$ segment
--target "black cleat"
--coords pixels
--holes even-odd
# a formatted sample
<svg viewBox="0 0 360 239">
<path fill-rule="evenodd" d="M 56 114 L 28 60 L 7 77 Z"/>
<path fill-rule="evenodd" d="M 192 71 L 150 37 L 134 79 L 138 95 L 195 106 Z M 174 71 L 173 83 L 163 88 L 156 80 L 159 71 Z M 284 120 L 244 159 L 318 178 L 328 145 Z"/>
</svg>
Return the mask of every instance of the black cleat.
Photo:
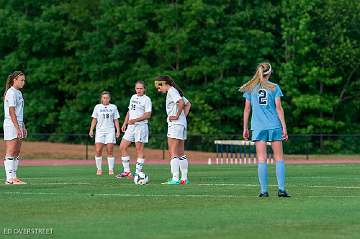
<svg viewBox="0 0 360 239">
<path fill-rule="evenodd" d="M 288 193 L 284 190 L 278 190 L 278 197 L 290 197 L 292 196 L 288 195 Z"/>
<path fill-rule="evenodd" d="M 260 193 L 258 197 L 269 197 L 269 196 L 268 192 L 263 192 L 265 193 Z"/>
</svg>

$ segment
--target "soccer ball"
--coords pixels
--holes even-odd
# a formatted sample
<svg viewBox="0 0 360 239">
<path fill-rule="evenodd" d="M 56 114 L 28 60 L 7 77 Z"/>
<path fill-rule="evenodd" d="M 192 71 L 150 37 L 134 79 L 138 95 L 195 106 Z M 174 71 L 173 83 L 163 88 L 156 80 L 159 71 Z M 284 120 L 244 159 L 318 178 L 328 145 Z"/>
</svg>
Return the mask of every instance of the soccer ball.
<svg viewBox="0 0 360 239">
<path fill-rule="evenodd" d="M 140 173 L 135 175 L 134 178 L 134 183 L 137 185 L 144 185 L 148 183 L 149 182 L 149 178 L 144 172 L 140 172 Z"/>
</svg>

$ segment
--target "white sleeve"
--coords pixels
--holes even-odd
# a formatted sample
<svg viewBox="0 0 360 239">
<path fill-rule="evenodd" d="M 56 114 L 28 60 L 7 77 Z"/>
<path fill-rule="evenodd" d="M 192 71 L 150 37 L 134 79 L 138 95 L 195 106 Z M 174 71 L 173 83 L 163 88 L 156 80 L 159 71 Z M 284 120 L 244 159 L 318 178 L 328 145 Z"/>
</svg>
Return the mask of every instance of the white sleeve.
<svg viewBox="0 0 360 239">
<path fill-rule="evenodd" d="M 168 93 L 169 93 L 170 97 L 176 102 L 177 102 L 182 99 L 182 98 L 179 93 L 175 88 L 171 88 Z"/>
<path fill-rule="evenodd" d="M 152 103 L 150 98 L 148 97 L 145 102 L 145 112 L 152 112 Z"/>
<path fill-rule="evenodd" d="M 183 98 L 184 104 L 190 103 L 189 102 L 189 101 L 185 96 L 181 97 Z"/>
<path fill-rule="evenodd" d="M 95 106 L 91 117 L 94 118 L 96 118 L 97 120 L 98 116 L 98 108 L 99 107 Z"/>
<path fill-rule="evenodd" d="M 120 118 L 120 116 L 116 105 L 114 105 L 114 119 L 116 119 Z"/>
<path fill-rule="evenodd" d="M 5 99 L 9 107 L 16 107 L 16 93 L 15 95 L 14 91 L 10 90 L 8 90 L 6 94 Z"/>
</svg>

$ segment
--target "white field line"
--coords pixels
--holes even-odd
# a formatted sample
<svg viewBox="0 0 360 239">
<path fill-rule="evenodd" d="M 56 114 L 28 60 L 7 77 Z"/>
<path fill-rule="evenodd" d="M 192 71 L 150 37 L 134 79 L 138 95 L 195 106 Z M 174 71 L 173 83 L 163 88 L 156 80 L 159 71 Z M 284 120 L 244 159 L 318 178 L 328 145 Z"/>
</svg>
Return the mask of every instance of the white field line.
<svg viewBox="0 0 360 239">
<path fill-rule="evenodd" d="M 287 176 L 287 178 L 298 179 L 298 178 L 301 179 L 303 178 L 308 179 L 328 179 L 345 180 L 349 180 L 353 181 L 354 179 L 354 177 L 340 177 L 322 176 Z M 67 177 L 56 176 L 58 177 L 21 177 L 22 179 L 27 180 L 46 180 L 63 179 Z M 212 177 L 210 176 L 206 178 L 219 178 L 217 177 Z M 95 177 L 93 178 L 91 178 L 91 180 L 96 179 Z M 252 176 L 250 176 L 247 178 L 252 178 Z M 360 180 L 360 176 L 358 179 Z"/>
<path fill-rule="evenodd" d="M 355 178 L 351 177 L 339 177 L 333 176 L 335 177 L 327 176 L 288 176 L 288 178 L 298 178 L 303 179 L 301 178 L 310 179 L 348 179 L 352 180 Z M 359 180 L 360 178 L 360 177 L 358 178 Z"/>
<path fill-rule="evenodd" d="M 255 196 L 228 195 L 223 195 L 193 194 L 167 194 L 169 195 L 163 194 L 132 194 L 110 193 L 93 193 L 95 194 L 89 193 L 68 193 L 46 192 L 4 192 L 4 194 L 23 195 L 74 195 L 78 195 L 99 196 L 105 196 L 132 197 L 186 197 L 195 198 L 199 197 L 200 198 L 204 197 L 213 198 L 250 198 Z"/>
<path fill-rule="evenodd" d="M 220 187 L 222 186 L 243 187 L 259 187 L 259 185 L 257 184 L 246 184 L 226 183 L 201 183 L 197 184 L 193 184 L 191 185 L 198 186 Z M 321 185 L 303 185 L 291 184 L 287 186 L 289 187 L 293 187 L 314 188 L 323 188 L 342 189 L 360 189 L 360 186 L 341 186 Z M 75 183 L 67 182 L 47 182 L 49 183 L 43 182 L 45 183 L 30 183 L 27 185 L 96 185 L 91 183 L 85 182 L 73 182 Z M 0 187 L 3 186 L 8 187 L 14 185 L 1 185 L 0 183 Z M 276 187 L 279 185 L 267 185 L 270 187 Z M 152 185 L 156 185 L 158 184 L 154 184 Z"/>
<path fill-rule="evenodd" d="M 80 183 L 82 182 L 75 183 L 57 182 L 53 182 L 55 183 L 48 182 L 50 183 L 31 183 L 31 185 L 91 185 L 91 183 Z"/>
<path fill-rule="evenodd" d="M 26 180 L 51 180 L 58 179 L 62 179 L 62 180 L 67 178 L 68 177 L 63 177 L 59 176 L 57 177 L 21 177 L 21 179 Z"/>
<path fill-rule="evenodd" d="M 91 183 L 80 183 L 82 182 L 76 183 L 72 183 L 60 182 L 56 182 L 52 183 L 50 182 L 48 183 L 28 183 L 25 185 L 35 185 L 33 186 L 40 185 L 91 185 Z M 4 186 L 5 187 L 18 186 L 20 185 L 10 185 L 0 184 L 0 187 Z"/>
<path fill-rule="evenodd" d="M 287 186 L 294 187 L 299 187 L 318 188 L 327 188 L 344 189 L 360 189 L 360 186 L 339 186 L 321 185 L 289 185 Z M 213 184 L 210 183 L 206 184 L 196 184 L 194 185 L 205 186 L 230 186 L 249 187 L 259 187 L 259 185 L 257 184 L 234 184 L 218 183 L 220 184 L 215 183 Z M 268 185 L 271 187 L 276 187 L 279 185 Z"/>
<path fill-rule="evenodd" d="M 172 194 L 168 195 L 156 194 L 129 194 L 107 193 L 90 194 L 86 193 L 75 193 L 75 195 L 87 195 L 94 196 L 117 197 L 152 197 L 156 198 L 161 197 L 167 197 L 196 198 L 229 198 L 253 198 L 257 196 L 230 195 L 219 195 L 197 194 Z M 74 193 L 63 193 L 41 192 L 4 192 L 4 194 L 21 195 L 56 195 L 54 196 L 63 195 L 74 195 Z M 341 196 L 335 195 L 300 195 L 299 198 L 360 198 L 360 195 L 345 195 Z"/>
</svg>

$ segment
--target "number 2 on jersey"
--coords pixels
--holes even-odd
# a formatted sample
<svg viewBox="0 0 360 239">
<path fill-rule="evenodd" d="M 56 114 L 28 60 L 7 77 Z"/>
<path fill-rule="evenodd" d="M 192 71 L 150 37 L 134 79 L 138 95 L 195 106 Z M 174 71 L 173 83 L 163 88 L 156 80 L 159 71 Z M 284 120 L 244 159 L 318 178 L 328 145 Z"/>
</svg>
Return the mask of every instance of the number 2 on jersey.
<svg viewBox="0 0 360 239">
<path fill-rule="evenodd" d="M 260 89 L 258 92 L 258 101 L 260 105 L 267 105 L 267 91 L 263 89 Z"/>
</svg>

